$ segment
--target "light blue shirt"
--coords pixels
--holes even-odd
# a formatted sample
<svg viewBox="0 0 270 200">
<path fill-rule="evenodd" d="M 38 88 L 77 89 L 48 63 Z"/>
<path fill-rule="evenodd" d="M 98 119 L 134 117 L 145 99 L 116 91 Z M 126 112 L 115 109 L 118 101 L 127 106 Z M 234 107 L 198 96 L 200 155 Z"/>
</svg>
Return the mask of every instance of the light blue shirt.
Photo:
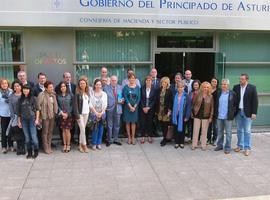
<svg viewBox="0 0 270 200">
<path fill-rule="evenodd" d="M 3 95 L 1 91 L 0 92 L 0 116 L 3 117 L 10 117 L 10 114 L 9 103 L 8 103 L 6 98 L 8 97 L 8 99 L 12 92 L 11 88 L 10 90 L 9 88 L 6 95 L 7 97 L 3 98 Z"/>
<path fill-rule="evenodd" d="M 219 99 L 218 115 L 218 119 L 227 119 L 228 111 L 228 105 L 229 95 L 229 91 L 225 92 L 222 92 L 222 93 Z"/>
</svg>

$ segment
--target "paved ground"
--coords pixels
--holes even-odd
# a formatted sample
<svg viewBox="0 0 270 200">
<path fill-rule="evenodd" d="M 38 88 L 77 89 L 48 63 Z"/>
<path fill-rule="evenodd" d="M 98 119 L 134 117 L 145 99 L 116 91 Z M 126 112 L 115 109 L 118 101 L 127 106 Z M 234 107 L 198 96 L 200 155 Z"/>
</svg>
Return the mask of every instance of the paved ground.
<svg viewBox="0 0 270 200">
<path fill-rule="evenodd" d="M 156 139 L 154 144 L 134 145 L 112 146 L 108 148 L 104 147 L 101 151 L 92 151 L 88 154 L 82 154 L 75 149 L 68 154 L 64 154 L 58 149 L 50 156 L 42 154 L 35 160 L 26 160 L 24 156 L 18 157 L 11 153 L 4 155 L 0 154 L 0 200 L 44 200 L 75 199 L 86 200 L 90 199 L 99 200 L 127 200 L 144 199 L 148 200 L 216 199 L 222 199 L 242 197 L 254 197 L 252 199 L 270 199 L 270 196 L 260 196 L 270 194 L 270 134 L 266 133 L 253 135 L 254 149 L 249 157 L 245 157 L 242 153 L 232 153 L 226 156 L 221 152 L 214 152 L 212 146 L 205 152 L 199 150 L 191 151 L 190 146 L 185 146 L 185 149 L 174 149 L 172 145 L 161 148 L 159 144 L 160 139 Z M 232 142 L 235 144 L 235 135 Z M 247 200 L 247 198 L 240 199 Z"/>
</svg>

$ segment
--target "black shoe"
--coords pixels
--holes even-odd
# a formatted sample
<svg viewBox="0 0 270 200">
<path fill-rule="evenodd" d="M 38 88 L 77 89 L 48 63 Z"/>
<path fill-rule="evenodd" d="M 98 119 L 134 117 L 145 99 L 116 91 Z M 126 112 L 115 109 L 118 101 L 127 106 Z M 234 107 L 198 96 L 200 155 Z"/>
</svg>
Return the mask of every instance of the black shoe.
<svg viewBox="0 0 270 200">
<path fill-rule="evenodd" d="M 182 148 L 184 148 L 184 144 L 180 144 L 180 148 L 184 149 Z"/>
<path fill-rule="evenodd" d="M 215 151 L 219 151 L 224 149 L 221 147 L 217 147 L 213 150 Z"/>
<path fill-rule="evenodd" d="M 33 159 L 37 158 L 39 151 L 37 148 L 35 151 L 34 149 L 34 153 L 32 157 Z"/>
<path fill-rule="evenodd" d="M 160 144 L 162 147 L 166 145 L 166 140 L 162 140 Z"/>
<path fill-rule="evenodd" d="M 176 149 L 180 147 L 180 145 L 179 144 L 175 144 L 174 148 Z"/>
<path fill-rule="evenodd" d="M 122 143 L 115 141 L 117 142 L 114 142 L 112 143 L 120 146 L 122 145 Z"/>
<path fill-rule="evenodd" d="M 28 149 L 27 152 L 28 152 L 26 158 L 28 159 L 32 158 L 32 149 Z"/>
<path fill-rule="evenodd" d="M 21 155 L 25 155 L 26 154 L 25 147 L 22 147 L 21 151 Z"/>
<path fill-rule="evenodd" d="M 51 147 L 54 148 L 56 148 L 56 144 L 52 143 L 51 142 Z"/>
<path fill-rule="evenodd" d="M 22 152 L 21 147 L 22 146 L 17 145 L 17 150 L 16 155 L 21 155 L 21 150 Z"/>
<path fill-rule="evenodd" d="M 108 147 L 112 144 L 110 142 L 106 142 L 106 147 Z"/>
</svg>

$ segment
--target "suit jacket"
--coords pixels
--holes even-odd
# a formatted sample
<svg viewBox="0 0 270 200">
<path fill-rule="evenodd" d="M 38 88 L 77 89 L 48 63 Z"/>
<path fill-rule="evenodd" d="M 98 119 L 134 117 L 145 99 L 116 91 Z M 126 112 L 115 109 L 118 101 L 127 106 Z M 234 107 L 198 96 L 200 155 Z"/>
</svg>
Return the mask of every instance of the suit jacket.
<svg viewBox="0 0 270 200">
<path fill-rule="evenodd" d="M 157 98 L 157 91 L 153 85 L 152 85 L 149 96 L 149 104 L 150 110 L 153 110 L 155 107 L 156 102 Z M 142 108 L 146 107 L 146 99 L 147 101 L 146 94 L 146 85 L 144 85 L 141 89 L 141 96 L 140 107 Z"/>
<path fill-rule="evenodd" d="M 154 80 L 153 78 L 152 83 L 152 85 L 155 87 L 153 88 L 157 90 L 158 88 L 159 90 L 160 84 L 160 80 L 161 79 L 157 78 Z"/>
<path fill-rule="evenodd" d="M 37 83 L 33 89 L 33 93 L 35 97 L 36 95 L 36 98 L 39 94 L 40 92 L 41 94 L 42 90 L 40 87 L 38 83 Z"/>
<path fill-rule="evenodd" d="M 250 118 L 252 114 L 257 114 L 258 106 L 258 97 L 256 88 L 254 85 L 248 84 L 246 87 L 246 89 L 243 98 L 244 112 L 246 116 L 246 117 Z M 239 111 L 239 106 L 241 95 L 241 91 L 240 86 L 241 88 L 240 84 L 234 86 L 233 90 L 236 94 L 237 111 L 238 109 Z"/>
<path fill-rule="evenodd" d="M 116 106 L 116 110 L 117 114 L 122 114 L 122 104 L 120 103 L 118 103 L 118 95 L 121 95 L 123 99 L 122 92 L 122 87 L 119 85 L 116 86 L 117 97 L 114 96 L 114 94 L 113 87 L 111 85 L 107 85 L 103 87 L 103 91 L 107 93 L 107 98 L 108 102 L 107 107 L 107 111 L 113 111 L 115 108 Z"/>
<path fill-rule="evenodd" d="M 34 90 L 35 84 L 32 82 L 27 80 L 27 85 L 29 85 L 33 91 L 33 88 Z"/>
</svg>

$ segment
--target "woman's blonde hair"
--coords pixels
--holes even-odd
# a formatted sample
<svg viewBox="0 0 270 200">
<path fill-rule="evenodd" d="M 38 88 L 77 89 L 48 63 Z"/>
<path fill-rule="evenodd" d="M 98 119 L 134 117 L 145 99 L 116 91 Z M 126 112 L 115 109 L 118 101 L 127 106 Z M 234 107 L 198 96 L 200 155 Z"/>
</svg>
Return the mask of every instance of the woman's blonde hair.
<svg viewBox="0 0 270 200">
<path fill-rule="evenodd" d="M 179 87 L 185 87 L 185 83 L 182 79 L 182 81 L 178 82 L 176 86 L 177 86 L 177 90 Z"/>
<path fill-rule="evenodd" d="M 7 82 L 8 86 L 8 88 L 10 88 L 10 84 L 9 80 L 5 78 L 1 78 L 0 81 L 0 89 L 2 89 L 2 84 L 5 80 Z"/>
<path fill-rule="evenodd" d="M 208 89 L 207 95 L 211 95 L 212 93 L 212 88 L 210 83 L 206 81 L 202 83 L 200 87 L 200 93 L 202 96 L 203 93 L 203 89 L 205 85 L 206 87 L 207 85 Z"/>
<path fill-rule="evenodd" d="M 160 82 L 160 89 L 162 87 L 162 83 L 165 82 L 167 83 L 167 88 L 166 88 L 167 90 L 170 86 L 170 79 L 167 77 L 163 77 Z"/>
</svg>

